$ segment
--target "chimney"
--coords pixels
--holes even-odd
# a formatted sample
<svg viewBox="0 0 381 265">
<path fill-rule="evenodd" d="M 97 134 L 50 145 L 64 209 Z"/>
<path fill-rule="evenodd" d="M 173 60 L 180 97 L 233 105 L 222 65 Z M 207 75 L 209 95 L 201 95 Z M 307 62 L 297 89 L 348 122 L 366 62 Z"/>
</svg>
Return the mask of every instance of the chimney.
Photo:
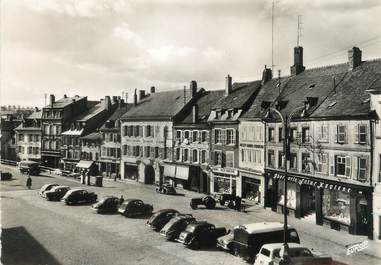
<svg viewBox="0 0 381 265">
<path fill-rule="evenodd" d="M 114 104 L 118 102 L 118 97 L 116 96 L 112 96 L 112 103 Z"/>
<path fill-rule="evenodd" d="M 266 64 L 265 67 L 263 71 L 262 77 L 262 81 L 261 84 L 263 85 L 272 79 L 272 70 L 268 68 L 267 68 Z"/>
<path fill-rule="evenodd" d="M 225 78 L 225 96 L 227 96 L 231 93 L 232 89 L 232 77 L 229 75 L 228 74 Z"/>
<path fill-rule="evenodd" d="M 34 108 L 35 112 L 38 112 L 40 110 L 38 109 L 40 108 L 36 107 Z"/>
<path fill-rule="evenodd" d="M 139 103 L 143 98 L 144 100 L 145 94 L 145 90 L 139 90 Z"/>
<path fill-rule="evenodd" d="M 299 46 L 295 47 L 294 48 L 294 65 L 290 67 L 291 73 L 291 75 L 297 75 L 304 71 L 305 69 L 305 67 L 303 65 L 303 47 Z"/>
<path fill-rule="evenodd" d="M 55 97 L 52 93 L 50 96 L 50 105 L 53 105 L 55 102 Z"/>
<path fill-rule="evenodd" d="M 362 52 L 358 47 L 354 47 L 350 50 L 348 50 L 348 59 L 349 69 L 350 71 L 354 69 L 362 63 Z"/>
<path fill-rule="evenodd" d="M 111 109 L 111 101 L 110 96 L 105 96 L 104 103 L 104 108 L 107 112 L 108 111 Z"/>
<path fill-rule="evenodd" d="M 190 83 L 190 87 L 191 93 L 192 98 L 195 98 L 197 94 L 197 82 L 194 80 L 193 79 Z"/>
<path fill-rule="evenodd" d="M 67 97 L 67 95 L 65 93 L 64 96 L 65 100 Z"/>
<path fill-rule="evenodd" d="M 134 96 L 134 106 L 138 105 L 137 104 L 137 89 L 135 89 Z"/>
<path fill-rule="evenodd" d="M 193 105 L 192 112 L 192 121 L 193 123 L 197 123 L 198 119 L 198 105 Z"/>
<path fill-rule="evenodd" d="M 150 88 L 150 92 L 151 94 L 155 93 L 155 86 L 151 86 Z"/>
</svg>

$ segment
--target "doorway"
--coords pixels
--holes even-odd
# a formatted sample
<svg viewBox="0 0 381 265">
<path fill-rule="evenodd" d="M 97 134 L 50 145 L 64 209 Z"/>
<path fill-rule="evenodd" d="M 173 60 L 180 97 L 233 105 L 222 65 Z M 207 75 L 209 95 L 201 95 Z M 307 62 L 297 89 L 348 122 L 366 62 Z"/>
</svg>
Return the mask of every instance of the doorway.
<svg viewBox="0 0 381 265">
<path fill-rule="evenodd" d="M 363 197 L 362 197 L 358 199 L 357 206 L 357 224 L 358 222 L 357 234 L 364 235 L 368 235 L 369 224 L 368 213 L 368 205 L 367 200 Z"/>
<path fill-rule="evenodd" d="M 147 165 L 145 168 L 145 172 L 144 170 L 145 175 L 145 179 L 144 183 L 147 184 L 154 184 L 155 182 L 155 172 L 154 168 L 151 165 Z"/>
</svg>

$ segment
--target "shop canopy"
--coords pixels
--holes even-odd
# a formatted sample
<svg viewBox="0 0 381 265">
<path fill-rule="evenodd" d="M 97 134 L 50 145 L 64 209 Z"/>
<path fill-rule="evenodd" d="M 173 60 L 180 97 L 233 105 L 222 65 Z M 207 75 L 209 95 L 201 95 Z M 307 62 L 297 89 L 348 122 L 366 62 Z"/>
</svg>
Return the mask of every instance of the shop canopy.
<svg viewBox="0 0 381 265">
<path fill-rule="evenodd" d="M 92 161 L 80 160 L 76 166 L 78 168 L 88 169 L 93 165 L 94 161 Z"/>
<path fill-rule="evenodd" d="M 189 166 L 175 165 L 165 165 L 164 170 L 164 176 L 167 177 L 180 179 L 184 180 L 188 180 L 189 176 Z"/>
<path fill-rule="evenodd" d="M 176 170 L 176 166 L 174 165 L 165 165 L 164 170 L 164 176 L 168 177 L 175 178 Z"/>
</svg>

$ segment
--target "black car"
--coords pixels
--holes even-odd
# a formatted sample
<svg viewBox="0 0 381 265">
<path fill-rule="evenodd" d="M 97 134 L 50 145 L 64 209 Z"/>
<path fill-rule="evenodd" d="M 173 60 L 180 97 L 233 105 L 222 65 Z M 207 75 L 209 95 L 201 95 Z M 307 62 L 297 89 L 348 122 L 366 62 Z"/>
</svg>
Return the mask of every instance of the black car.
<svg viewBox="0 0 381 265">
<path fill-rule="evenodd" d="M 207 195 L 209 196 L 200 197 L 196 198 L 192 198 L 190 203 L 190 207 L 193 209 L 197 209 L 199 205 L 203 205 L 208 209 L 214 209 L 216 205 L 216 203 L 215 199 L 211 196 Z"/>
<path fill-rule="evenodd" d="M 156 192 L 169 195 L 176 195 L 177 193 L 175 189 L 172 185 L 168 183 L 165 183 L 160 186 L 159 185 L 156 189 Z"/>
<path fill-rule="evenodd" d="M 62 201 L 66 203 L 67 205 L 83 203 L 95 203 L 97 199 L 97 195 L 93 192 L 88 192 L 87 190 L 81 189 L 72 189 L 74 190 L 69 190 L 61 200 Z"/>
<path fill-rule="evenodd" d="M 176 215 L 180 213 L 176 210 L 172 209 L 161 209 L 153 214 L 149 219 L 147 222 L 147 226 L 148 225 L 155 231 L 160 231 L 164 226 L 166 224 Z"/>
<path fill-rule="evenodd" d="M 96 213 L 117 213 L 118 211 L 118 209 L 121 203 L 120 198 L 113 196 L 108 196 L 104 197 L 98 202 L 92 205 L 92 210 Z"/>
<path fill-rule="evenodd" d="M 119 207 L 118 212 L 127 217 L 132 217 L 143 216 L 152 214 L 153 209 L 153 205 L 147 204 L 145 204 L 142 200 L 138 199 L 126 199 Z"/>
<path fill-rule="evenodd" d="M 44 197 L 49 201 L 57 201 L 61 200 L 70 189 L 68 186 L 54 186 L 53 188 L 49 190 L 44 192 Z"/>
<path fill-rule="evenodd" d="M 178 238 L 178 237 L 182 231 L 184 231 L 188 224 L 195 222 L 196 222 L 196 219 L 191 215 L 176 215 L 161 229 L 160 234 L 170 241 L 173 241 Z"/>
<path fill-rule="evenodd" d="M 1 172 L 0 170 L 1 180 L 11 180 L 12 178 L 12 174 L 8 172 Z"/>
<path fill-rule="evenodd" d="M 230 208 L 234 208 L 235 206 L 236 198 L 237 198 L 235 194 L 220 193 L 216 193 L 215 195 L 214 193 L 214 198 L 219 202 L 221 206 L 225 206 L 226 202 L 228 203 L 228 207 Z"/>
<path fill-rule="evenodd" d="M 217 228 L 212 224 L 204 221 L 202 222 L 197 222 L 189 224 L 176 241 L 182 243 L 188 247 L 192 249 L 199 249 L 203 247 L 216 247 L 217 238 L 227 234 L 227 231 L 225 227 Z"/>
</svg>

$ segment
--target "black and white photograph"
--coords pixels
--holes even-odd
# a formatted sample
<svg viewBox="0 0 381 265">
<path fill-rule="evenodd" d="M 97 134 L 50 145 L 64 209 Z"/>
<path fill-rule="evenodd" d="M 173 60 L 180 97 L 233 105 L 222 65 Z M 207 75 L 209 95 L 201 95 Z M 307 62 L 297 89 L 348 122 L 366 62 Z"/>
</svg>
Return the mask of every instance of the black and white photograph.
<svg viewBox="0 0 381 265">
<path fill-rule="evenodd" d="M 1 264 L 8 265 L 350 265 L 381 265 L 381 0 L 0 0 L 0 171 L 1 175 L 0 190 Z"/>
</svg>

